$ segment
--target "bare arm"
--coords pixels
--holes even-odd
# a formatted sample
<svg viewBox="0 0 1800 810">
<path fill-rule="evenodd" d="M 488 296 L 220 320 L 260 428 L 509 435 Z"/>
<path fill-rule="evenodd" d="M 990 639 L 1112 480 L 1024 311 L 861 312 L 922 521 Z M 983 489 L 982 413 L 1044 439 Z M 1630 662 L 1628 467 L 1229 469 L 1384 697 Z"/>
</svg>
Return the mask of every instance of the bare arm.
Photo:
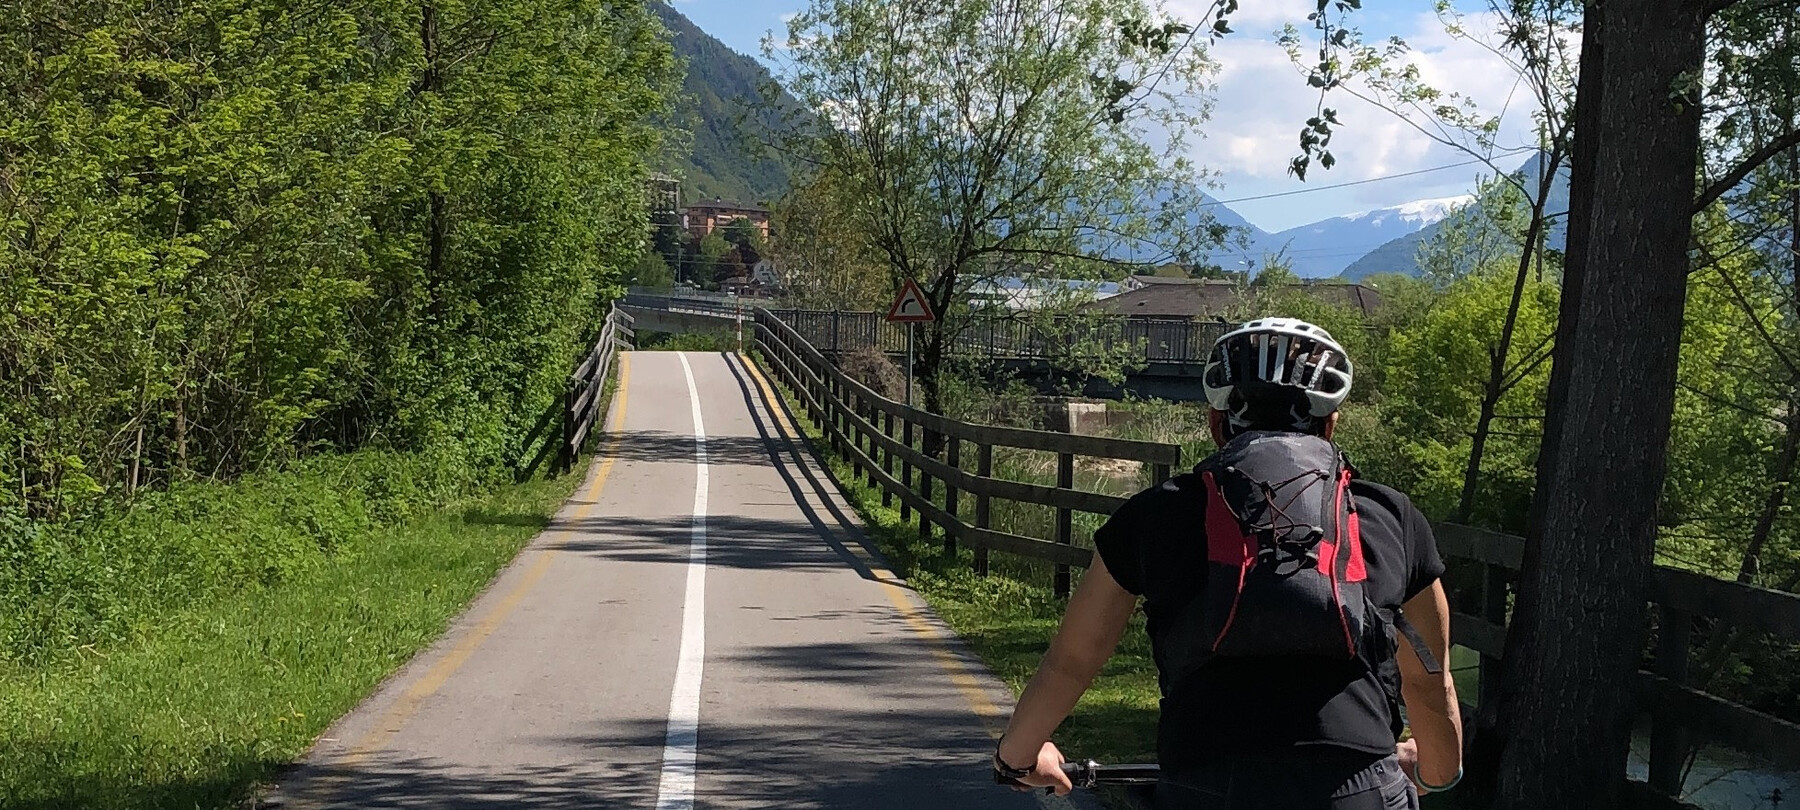
<svg viewBox="0 0 1800 810">
<path fill-rule="evenodd" d="M 1404 615 L 1424 638 L 1428 649 L 1442 668 L 1437 676 L 1429 673 L 1411 645 L 1402 639 L 1398 659 L 1402 680 L 1402 696 L 1418 752 L 1418 778 L 1427 785 L 1447 785 L 1456 779 L 1461 767 L 1463 731 L 1459 704 L 1449 663 L 1449 607 L 1440 581 L 1403 605 Z"/>
<path fill-rule="evenodd" d="M 1062 756 L 1047 742 L 1051 733 L 1065 719 L 1117 646 L 1136 604 L 1136 597 L 1116 583 L 1097 552 L 1069 602 L 1059 629 L 1038 668 L 1020 698 L 1004 736 L 1000 757 L 1009 764 L 1020 768 L 1033 761 L 1039 762 L 1038 775 L 1024 781 L 1045 786 L 1056 786 L 1059 793 L 1067 793 L 1068 781 L 1056 768 Z"/>
</svg>

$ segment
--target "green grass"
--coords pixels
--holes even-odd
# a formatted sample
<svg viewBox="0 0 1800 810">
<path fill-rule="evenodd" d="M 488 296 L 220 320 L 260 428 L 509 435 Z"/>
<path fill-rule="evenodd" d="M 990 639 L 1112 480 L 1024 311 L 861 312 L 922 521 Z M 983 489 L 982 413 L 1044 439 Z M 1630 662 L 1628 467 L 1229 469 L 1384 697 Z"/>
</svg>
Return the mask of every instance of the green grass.
<svg viewBox="0 0 1800 810">
<path fill-rule="evenodd" d="M 643 332 L 637 336 L 636 349 L 642 351 L 666 351 L 719 352 L 736 351 L 738 344 L 736 332 L 704 333 L 682 333 L 678 334 Z M 748 326 L 746 328 L 746 340 L 750 339 Z"/>
<path fill-rule="evenodd" d="M 775 386 L 797 418 L 796 423 L 818 450 L 847 498 L 864 520 L 866 531 L 890 563 L 999 678 L 1017 695 L 1031 678 L 1062 617 L 1064 602 L 1052 595 L 1050 564 L 994 552 L 987 577 L 974 574 L 972 550 L 945 551 L 941 536 L 928 541 L 920 539 L 915 520 L 902 525 L 898 508 L 882 507 L 880 490 L 857 478 L 847 460 L 831 452 L 822 434 L 806 419 L 798 400 L 779 383 Z M 1110 762 L 1154 762 L 1159 698 L 1156 670 L 1140 609 L 1133 617 L 1121 644 L 1053 738 L 1067 757 Z M 1042 515 L 1024 511 L 1008 520 L 997 507 L 994 513 L 996 527 L 1027 536 L 1047 537 L 1048 508 Z M 1004 477 L 1050 484 L 1032 464 L 1004 465 L 997 454 L 996 473 Z M 1423 797 L 1423 806 L 1435 810 L 1457 810 L 1456 795 Z M 1109 791 L 1102 794 L 1109 807 L 1127 806 L 1122 793 Z M 1465 667 L 1473 654 L 1459 648 L 1453 651 L 1453 666 Z M 1473 671 L 1458 672 L 1458 688 L 1473 689 Z M 1077 544 L 1100 522 L 1096 517 L 1086 529 L 1077 521 Z M 962 506 L 967 513 L 973 499 L 965 497 Z M 1089 488 L 1089 482 L 1078 478 L 1078 485 Z"/>
<path fill-rule="evenodd" d="M 152 621 L 138 621 L 123 640 L 77 648 L 40 661 L 0 664 L 0 808 L 219 808 L 237 806 L 256 785 L 303 752 L 320 732 L 445 629 L 447 624 L 538 531 L 583 478 L 576 474 L 494 489 L 444 508 L 424 510 L 355 538 L 353 552 L 326 555 L 273 581 L 155 614 Z"/>
</svg>

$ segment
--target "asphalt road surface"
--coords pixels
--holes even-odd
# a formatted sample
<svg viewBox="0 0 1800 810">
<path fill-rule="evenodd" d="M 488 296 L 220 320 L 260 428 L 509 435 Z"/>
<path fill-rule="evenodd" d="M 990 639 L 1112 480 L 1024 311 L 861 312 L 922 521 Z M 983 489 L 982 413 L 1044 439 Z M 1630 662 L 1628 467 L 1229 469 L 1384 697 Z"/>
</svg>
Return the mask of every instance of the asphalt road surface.
<svg viewBox="0 0 1800 810">
<path fill-rule="evenodd" d="M 986 760 L 1011 704 L 1010 694 L 875 556 L 830 480 L 806 450 L 762 374 L 734 355 L 638 352 L 625 356 L 604 442 L 587 479 L 556 519 L 441 639 L 329 730 L 267 799 L 267 806 L 545 810 L 552 808 L 887 808 L 913 810 L 1068 807 L 1064 800 L 993 786 Z"/>
</svg>

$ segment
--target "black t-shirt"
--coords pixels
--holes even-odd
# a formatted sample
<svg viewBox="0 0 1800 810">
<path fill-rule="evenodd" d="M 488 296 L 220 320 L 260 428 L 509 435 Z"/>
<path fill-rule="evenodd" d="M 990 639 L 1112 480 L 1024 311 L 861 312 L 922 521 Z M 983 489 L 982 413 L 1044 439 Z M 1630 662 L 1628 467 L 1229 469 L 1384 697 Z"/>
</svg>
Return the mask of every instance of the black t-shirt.
<svg viewBox="0 0 1800 810">
<path fill-rule="evenodd" d="M 1164 684 L 1158 739 L 1159 759 L 1166 768 L 1220 757 L 1270 755 L 1299 746 L 1330 746 L 1374 754 L 1393 752 L 1395 722 L 1379 677 L 1359 661 L 1320 663 L 1317 659 L 1216 658 L 1179 684 Z M 1163 669 L 1163 653 L 1155 642 L 1164 623 L 1203 591 L 1207 578 L 1207 546 L 1203 535 L 1205 490 L 1201 476 L 1188 472 L 1132 497 L 1095 534 L 1094 543 L 1112 576 L 1124 589 L 1143 597 L 1149 634 L 1159 667 Z M 1428 521 L 1403 493 L 1378 484 L 1355 479 L 1351 491 L 1359 511 L 1368 574 L 1367 595 L 1380 608 L 1395 609 L 1430 586 L 1445 571 Z"/>
</svg>

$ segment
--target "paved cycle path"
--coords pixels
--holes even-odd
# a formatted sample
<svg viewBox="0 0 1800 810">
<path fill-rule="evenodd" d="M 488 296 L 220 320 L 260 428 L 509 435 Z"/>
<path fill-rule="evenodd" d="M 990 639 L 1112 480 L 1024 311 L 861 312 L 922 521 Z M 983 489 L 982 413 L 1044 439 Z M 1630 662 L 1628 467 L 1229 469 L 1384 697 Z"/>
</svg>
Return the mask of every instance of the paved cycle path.
<svg viewBox="0 0 1800 810">
<path fill-rule="evenodd" d="M 880 808 L 936 810 L 1069 806 L 1062 800 L 992 786 L 986 760 L 1012 697 L 866 548 L 852 512 L 801 442 L 762 373 L 732 354 L 636 352 L 625 356 L 603 447 L 578 494 L 445 636 L 326 733 L 306 758 L 269 796 L 267 805 L 298 808 L 646 808 Z"/>
</svg>

